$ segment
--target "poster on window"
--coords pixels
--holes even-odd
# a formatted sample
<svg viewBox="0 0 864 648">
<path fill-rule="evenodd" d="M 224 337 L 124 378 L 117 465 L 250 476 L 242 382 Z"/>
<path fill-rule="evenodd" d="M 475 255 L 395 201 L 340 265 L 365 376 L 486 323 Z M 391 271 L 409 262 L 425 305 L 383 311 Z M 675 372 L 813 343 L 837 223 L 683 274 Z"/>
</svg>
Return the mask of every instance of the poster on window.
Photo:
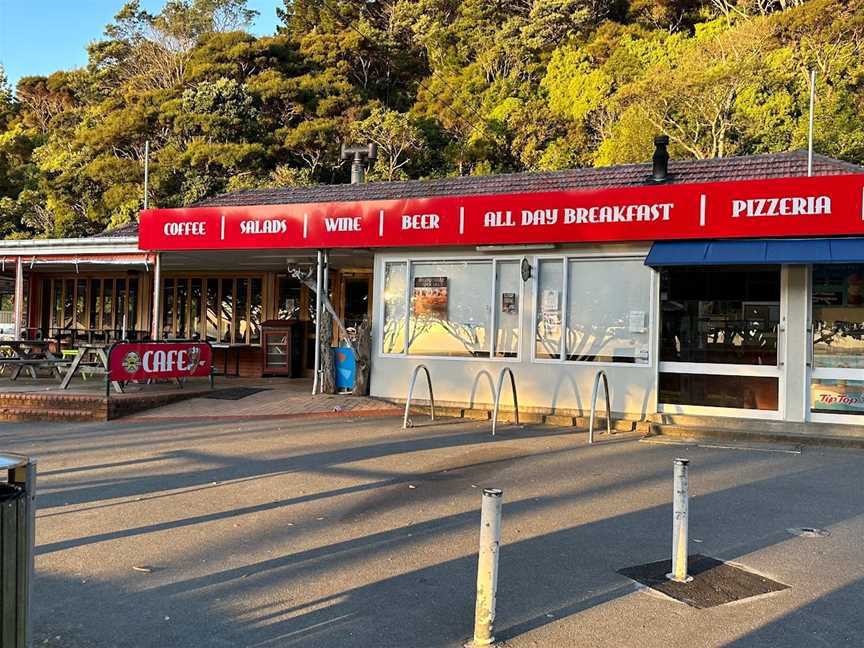
<svg viewBox="0 0 864 648">
<path fill-rule="evenodd" d="M 515 292 L 504 292 L 502 295 L 502 299 L 501 310 L 503 314 L 509 314 L 513 315 L 518 313 L 517 296 Z"/>
<path fill-rule="evenodd" d="M 440 319 L 447 319 L 448 293 L 447 277 L 415 277 L 413 288 L 413 311 L 415 316 Z"/>
<path fill-rule="evenodd" d="M 817 411 L 822 411 L 851 414 L 864 414 L 864 381 L 834 380 L 814 380 L 812 384 L 812 410 Z"/>
</svg>

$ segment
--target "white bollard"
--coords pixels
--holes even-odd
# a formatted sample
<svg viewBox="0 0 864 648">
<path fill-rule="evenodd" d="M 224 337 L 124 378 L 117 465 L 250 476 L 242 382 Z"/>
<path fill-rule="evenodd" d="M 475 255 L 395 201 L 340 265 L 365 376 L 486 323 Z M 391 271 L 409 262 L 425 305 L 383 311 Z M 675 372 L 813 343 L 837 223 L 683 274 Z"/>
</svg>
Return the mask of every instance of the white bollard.
<svg viewBox="0 0 864 648">
<path fill-rule="evenodd" d="M 495 615 L 501 523 L 502 497 L 503 490 L 484 487 L 482 495 L 480 540 L 478 560 L 477 590 L 474 634 L 473 641 L 465 645 L 470 648 L 493 645 L 494 641 L 493 630 Z"/>
<path fill-rule="evenodd" d="M 689 497 L 688 468 L 689 460 L 677 457 L 674 461 L 673 511 L 672 573 L 667 574 L 667 578 L 674 581 L 684 583 L 693 580 L 687 575 L 688 557 L 688 533 Z"/>
</svg>

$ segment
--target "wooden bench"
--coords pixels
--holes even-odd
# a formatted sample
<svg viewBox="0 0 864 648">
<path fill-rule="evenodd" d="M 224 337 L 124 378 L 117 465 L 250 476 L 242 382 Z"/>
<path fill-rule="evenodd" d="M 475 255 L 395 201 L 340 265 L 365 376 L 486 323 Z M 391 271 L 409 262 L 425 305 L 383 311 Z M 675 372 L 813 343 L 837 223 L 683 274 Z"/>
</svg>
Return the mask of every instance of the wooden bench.
<svg viewBox="0 0 864 648">
<path fill-rule="evenodd" d="M 26 369 L 34 379 L 38 379 L 36 371 L 39 369 L 49 369 L 57 378 L 61 378 L 62 374 L 60 368 L 69 366 L 72 362 L 59 358 L 4 358 L 0 357 L 0 367 L 4 368 L 7 366 L 14 367 L 14 370 L 10 377 L 10 380 L 17 380 L 22 370 Z"/>
</svg>

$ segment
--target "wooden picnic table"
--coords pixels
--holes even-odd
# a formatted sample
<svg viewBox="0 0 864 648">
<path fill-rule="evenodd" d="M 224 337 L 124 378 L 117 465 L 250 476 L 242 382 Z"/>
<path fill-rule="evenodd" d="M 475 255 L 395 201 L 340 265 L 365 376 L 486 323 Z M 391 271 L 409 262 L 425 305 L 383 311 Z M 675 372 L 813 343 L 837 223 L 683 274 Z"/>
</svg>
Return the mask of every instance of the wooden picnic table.
<svg viewBox="0 0 864 648">
<path fill-rule="evenodd" d="M 86 374 L 99 375 L 106 375 L 108 372 L 109 361 L 108 352 L 111 346 L 110 344 L 96 344 L 85 343 L 77 345 L 78 353 L 73 360 L 61 383 L 61 389 L 68 389 L 69 386 L 76 373 L 86 370 Z M 117 392 L 122 394 L 123 390 L 121 383 L 117 381 L 112 381 L 112 385 Z M 96 358 L 96 363 L 88 360 L 94 357 Z M 87 358 L 88 362 L 83 361 Z"/>
<path fill-rule="evenodd" d="M 0 342 L 0 349 L 3 353 L 0 357 L 0 369 L 9 366 L 14 368 L 9 380 L 16 381 L 22 370 L 27 369 L 34 379 L 38 378 L 36 370 L 40 368 L 49 368 L 56 377 L 60 378 L 62 374 L 59 368 L 68 362 L 51 352 L 50 347 L 51 342 L 43 340 L 11 340 Z"/>
</svg>

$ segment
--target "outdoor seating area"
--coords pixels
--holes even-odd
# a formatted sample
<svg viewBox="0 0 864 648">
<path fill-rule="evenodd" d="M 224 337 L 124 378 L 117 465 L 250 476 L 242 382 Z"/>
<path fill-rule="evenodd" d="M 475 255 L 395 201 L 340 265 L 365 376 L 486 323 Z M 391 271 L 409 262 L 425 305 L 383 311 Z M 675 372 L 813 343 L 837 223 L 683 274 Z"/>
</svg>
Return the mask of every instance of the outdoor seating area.
<svg viewBox="0 0 864 648">
<path fill-rule="evenodd" d="M 106 375 L 107 369 L 109 344 L 101 343 L 80 343 L 74 348 L 65 347 L 54 340 L 19 339 L 0 342 L 0 378 L 8 378 L 7 382 L 17 382 L 24 371 L 34 381 L 48 384 L 53 383 L 60 389 L 69 390 L 73 378 L 77 376 L 86 381 L 89 376 Z"/>
</svg>

